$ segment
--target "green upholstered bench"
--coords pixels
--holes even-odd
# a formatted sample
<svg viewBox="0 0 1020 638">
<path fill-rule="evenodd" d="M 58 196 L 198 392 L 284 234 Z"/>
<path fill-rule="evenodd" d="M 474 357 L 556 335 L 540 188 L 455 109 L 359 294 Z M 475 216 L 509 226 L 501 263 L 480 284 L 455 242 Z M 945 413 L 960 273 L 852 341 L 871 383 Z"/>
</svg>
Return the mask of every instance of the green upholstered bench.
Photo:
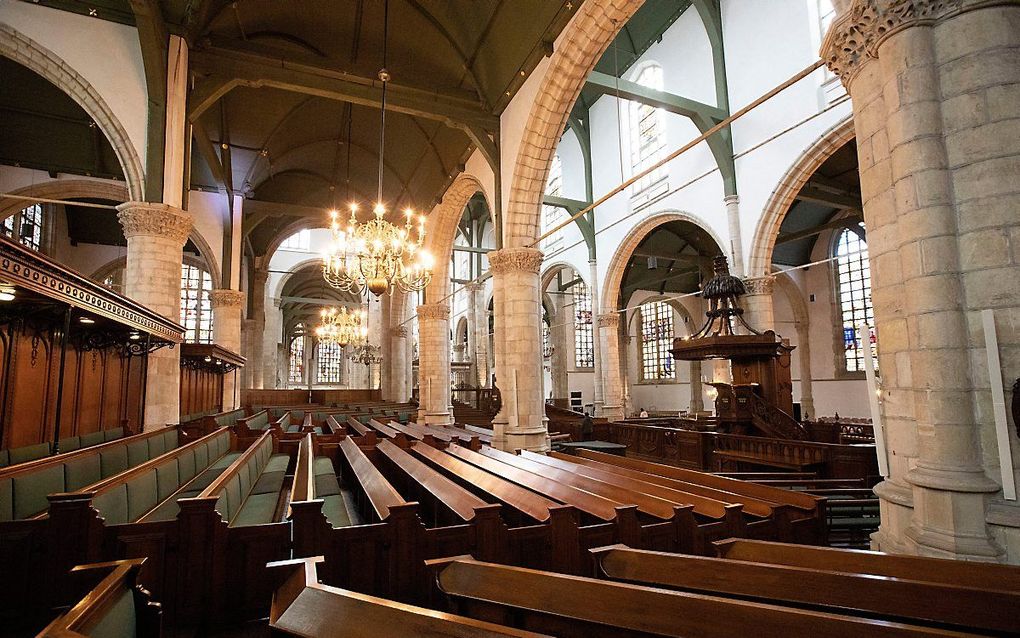
<svg viewBox="0 0 1020 638">
<path fill-rule="evenodd" d="M 262 410 L 251 416 L 238 418 L 236 422 L 238 426 L 253 431 L 262 431 L 268 429 L 270 424 L 270 413 L 266 410 Z"/>
<path fill-rule="evenodd" d="M 276 513 L 290 457 L 284 454 L 274 454 L 274 440 L 271 432 L 266 432 L 233 462 L 223 475 L 202 494 L 208 496 L 217 496 L 216 509 L 223 521 L 229 523 L 231 527 L 240 527 L 270 523 L 277 521 Z"/>
<path fill-rule="evenodd" d="M 100 443 L 94 446 L 52 456 L 29 465 L 0 468 L 0 521 L 28 519 L 44 513 L 49 507 L 48 494 L 74 492 L 95 484 L 176 448 L 178 444 L 178 432 L 175 426 Z M 105 438 L 104 432 L 98 432 L 99 437 Z M 96 437 L 90 437 L 89 442 L 94 441 Z"/>
<path fill-rule="evenodd" d="M 245 417 L 246 414 L 244 408 L 239 408 L 234 410 L 217 414 L 213 418 L 217 427 L 222 427 L 224 426 L 231 427 L 237 424 L 238 419 Z"/>
<path fill-rule="evenodd" d="M 131 559 L 104 563 L 74 567 L 73 573 L 93 576 L 100 581 L 75 605 L 56 619 L 39 634 L 38 638 L 53 638 L 69 636 L 143 638 L 158 638 L 161 634 L 161 611 L 158 605 L 152 604 L 148 592 L 136 584 L 144 559 Z"/>
<path fill-rule="evenodd" d="M 124 427 L 117 427 L 84 435 L 61 438 L 58 442 L 57 451 L 62 454 L 93 446 L 124 437 Z M 50 441 L 17 448 L 0 450 L 0 468 L 6 467 L 39 459 L 50 455 L 53 451 Z"/>
<path fill-rule="evenodd" d="M 344 500 L 333 464 L 329 457 L 314 457 L 313 466 L 315 497 L 323 500 L 322 513 L 333 528 L 349 526 L 355 524 Z"/>
<path fill-rule="evenodd" d="M 298 450 L 291 496 L 291 518 L 295 521 L 295 525 L 302 525 L 311 520 L 318 520 L 318 511 L 324 516 L 331 527 L 336 528 L 351 526 L 355 523 L 342 493 L 332 460 L 324 456 L 315 456 L 313 452 L 312 435 L 308 434 L 302 440 Z"/>
<path fill-rule="evenodd" d="M 158 456 L 126 473 L 113 476 L 99 484 L 80 492 L 94 492 L 92 506 L 104 520 L 106 525 L 117 525 L 140 521 L 169 520 L 176 517 L 178 510 L 176 499 L 193 492 L 197 495 L 206 485 L 198 486 L 203 478 L 209 483 L 230 464 L 230 437 L 227 428 L 221 428 L 212 434 Z"/>
</svg>

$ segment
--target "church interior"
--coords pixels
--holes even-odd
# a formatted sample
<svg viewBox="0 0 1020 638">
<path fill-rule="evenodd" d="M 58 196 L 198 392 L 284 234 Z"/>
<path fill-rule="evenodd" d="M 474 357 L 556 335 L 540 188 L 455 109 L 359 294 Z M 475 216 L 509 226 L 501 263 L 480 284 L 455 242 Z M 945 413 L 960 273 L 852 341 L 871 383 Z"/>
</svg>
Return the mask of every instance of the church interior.
<svg viewBox="0 0 1020 638">
<path fill-rule="evenodd" d="M 0 0 L 0 637 L 475 637 L 1020 636 L 1020 0 Z"/>
</svg>

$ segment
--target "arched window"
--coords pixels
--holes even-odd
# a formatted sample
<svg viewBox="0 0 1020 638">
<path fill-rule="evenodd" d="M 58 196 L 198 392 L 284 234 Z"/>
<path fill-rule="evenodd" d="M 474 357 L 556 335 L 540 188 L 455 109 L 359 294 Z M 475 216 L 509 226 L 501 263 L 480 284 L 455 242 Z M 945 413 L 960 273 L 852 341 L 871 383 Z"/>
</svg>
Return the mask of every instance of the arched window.
<svg viewBox="0 0 1020 638">
<path fill-rule="evenodd" d="M 291 341 L 289 352 L 289 372 L 288 379 L 291 384 L 302 384 L 304 381 L 304 342 L 303 327 L 301 323 L 296 326 L 297 333 Z"/>
<path fill-rule="evenodd" d="M 663 110 L 633 100 L 630 104 L 630 119 L 631 167 L 635 174 L 660 161 L 665 156 L 665 115 Z M 635 80 L 637 84 L 658 91 L 663 91 L 663 68 L 653 63 L 644 67 Z M 666 177 L 665 167 L 660 167 L 639 180 L 632 186 L 635 195 L 644 193 Z"/>
<path fill-rule="evenodd" d="M 863 322 L 869 326 L 868 338 L 877 354 L 877 346 L 874 328 L 874 317 L 871 294 L 870 266 L 868 261 L 867 244 L 861 235 L 864 227 L 861 223 L 859 233 L 857 229 L 843 229 L 839 234 L 834 246 L 834 254 L 836 258 L 837 282 L 837 301 L 840 311 L 846 370 L 850 372 L 864 371 L 864 351 L 857 328 Z M 877 370 L 877 357 L 874 363 Z"/>
<path fill-rule="evenodd" d="M 3 219 L 3 231 L 6 236 L 19 242 L 26 247 L 39 251 L 42 247 L 44 215 L 43 205 L 37 203 Z"/>
<path fill-rule="evenodd" d="M 543 359 L 551 359 L 553 352 L 553 348 L 551 340 L 551 331 L 549 314 L 543 304 L 542 313 L 542 347 Z"/>
<path fill-rule="evenodd" d="M 579 280 L 572 286 L 575 317 L 575 368 L 590 368 L 594 366 L 593 334 L 592 309 L 591 296 L 584 281 Z"/>
<path fill-rule="evenodd" d="M 562 163 L 558 153 L 553 155 L 545 191 L 545 195 L 556 197 L 562 196 Z M 542 205 L 542 234 L 566 220 L 569 216 L 565 209 L 557 206 Z M 547 253 L 557 250 L 563 246 L 563 233 L 557 233 L 544 239 L 541 244 L 542 250 Z"/>
<path fill-rule="evenodd" d="M 835 9 L 831 0 L 814 0 L 816 3 L 816 7 L 818 23 L 818 33 L 820 41 L 824 39 L 830 25 L 834 19 L 836 14 Z"/>
<path fill-rule="evenodd" d="M 310 250 L 310 232 L 307 228 L 294 233 L 282 242 L 280 246 L 282 250 L 306 252 Z"/>
<path fill-rule="evenodd" d="M 641 330 L 642 379 L 649 380 L 671 379 L 675 378 L 675 368 L 673 359 L 670 352 L 674 334 L 674 318 L 672 306 L 660 301 L 642 304 L 640 308 Z"/>
<path fill-rule="evenodd" d="M 318 362 L 317 369 L 317 383 L 324 384 L 342 384 L 343 350 L 337 343 L 324 343 L 320 342 L 318 346 L 317 358 Z"/>
<path fill-rule="evenodd" d="M 185 328 L 185 341 L 193 343 L 211 343 L 213 319 L 209 294 L 213 287 L 211 277 L 208 272 L 197 266 L 186 263 L 182 265 L 180 304 L 181 323 Z"/>
</svg>

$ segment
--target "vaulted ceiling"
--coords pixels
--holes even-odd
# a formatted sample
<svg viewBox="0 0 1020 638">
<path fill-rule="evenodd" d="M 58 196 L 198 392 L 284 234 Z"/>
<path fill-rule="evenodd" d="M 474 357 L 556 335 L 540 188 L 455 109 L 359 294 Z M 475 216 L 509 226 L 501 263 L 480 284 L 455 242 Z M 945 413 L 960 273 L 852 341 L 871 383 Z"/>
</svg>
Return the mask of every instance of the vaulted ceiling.
<svg viewBox="0 0 1020 638">
<path fill-rule="evenodd" d="M 653 291 L 660 293 L 687 293 L 699 290 L 703 281 L 712 276 L 712 258 L 722 252 L 709 234 L 697 225 L 683 220 L 675 220 L 661 224 L 646 236 L 632 253 L 622 281 L 619 301 L 622 306 L 627 304 L 631 295 L 638 290 Z"/>
</svg>

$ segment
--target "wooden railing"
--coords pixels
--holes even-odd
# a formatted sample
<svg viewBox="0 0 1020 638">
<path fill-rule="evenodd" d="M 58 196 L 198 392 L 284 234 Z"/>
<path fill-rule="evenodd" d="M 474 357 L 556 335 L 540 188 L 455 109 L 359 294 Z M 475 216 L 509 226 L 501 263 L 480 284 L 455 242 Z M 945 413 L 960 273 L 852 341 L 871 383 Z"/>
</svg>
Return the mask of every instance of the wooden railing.
<svg viewBox="0 0 1020 638">
<path fill-rule="evenodd" d="M 767 434 L 777 438 L 798 440 L 803 441 L 809 440 L 809 435 L 803 425 L 791 416 L 755 393 L 748 393 L 752 422 L 755 426 Z"/>
</svg>

